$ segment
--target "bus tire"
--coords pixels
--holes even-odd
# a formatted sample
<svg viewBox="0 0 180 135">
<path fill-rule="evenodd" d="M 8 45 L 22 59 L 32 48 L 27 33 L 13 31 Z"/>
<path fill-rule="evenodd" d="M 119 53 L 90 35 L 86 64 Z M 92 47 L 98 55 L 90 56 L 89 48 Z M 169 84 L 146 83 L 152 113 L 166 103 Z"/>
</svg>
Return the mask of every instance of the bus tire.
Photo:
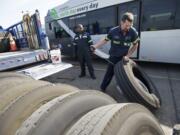
<svg viewBox="0 0 180 135">
<path fill-rule="evenodd" d="M 43 81 L 36 81 L 32 80 L 30 81 L 24 82 L 23 84 L 19 85 L 16 86 L 11 88 L 11 89 L 6 90 L 5 92 L 1 93 L 0 98 L 0 116 L 2 111 L 3 112 L 7 108 L 9 108 L 7 107 L 14 103 L 14 101 L 15 101 L 20 97 L 29 92 L 37 88 L 39 88 L 44 87 L 48 85 L 52 85 L 53 84 Z"/>
<path fill-rule="evenodd" d="M 133 60 L 125 61 L 123 60 L 116 64 L 116 65 L 114 70 L 117 83 L 123 92 L 127 97 L 130 101 L 139 103 L 144 105 L 150 108 L 151 109 L 156 109 L 160 108 L 161 104 L 161 98 L 159 93 L 155 86 L 151 80 L 146 74 Z"/>
<path fill-rule="evenodd" d="M 16 76 L 13 77 L 1 78 L 0 81 L 0 95 L 2 95 L 2 94 L 10 89 L 19 85 L 21 85 L 28 82 L 33 81 L 35 81 L 29 78 L 24 78 L 14 77 Z"/>
<path fill-rule="evenodd" d="M 59 84 L 57 85 L 52 85 L 39 88 L 35 88 L 34 90 L 27 93 L 18 98 L 17 100 L 12 103 L 14 104 L 9 105 L 7 109 L 2 112 L 0 116 L 0 121 L 2 121 L 4 122 L 0 124 L 0 134 L 5 135 L 15 135 L 16 131 L 27 118 L 42 105 L 51 100 L 57 97 L 67 93 L 74 92 L 80 90 L 75 87 L 69 85 Z"/>
<path fill-rule="evenodd" d="M 111 97 L 100 92 L 94 91 L 81 91 L 73 93 L 72 93 L 61 96 L 49 102 L 40 108 L 29 117 L 23 124 L 16 133 L 16 135 L 51 135 L 49 134 L 57 135 L 64 134 L 68 129 L 70 127 L 81 117 L 89 111 L 99 107 L 102 106 L 110 104 L 115 103 L 115 99 L 114 101 Z"/>
<path fill-rule="evenodd" d="M 144 135 L 146 134 L 151 135 L 165 135 L 159 123 L 156 119 L 151 112 L 141 105 L 137 104 L 113 104 L 115 105 L 110 105 L 101 107 L 93 110 L 88 113 L 85 115 L 73 125 L 65 135 L 139 135 L 144 133 Z"/>
<path fill-rule="evenodd" d="M 13 77 L 26 78 L 32 79 L 32 78 L 28 76 L 21 73 L 13 72 L 1 72 L 0 75 L 0 79 L 5 78 Z"/>
</svg>

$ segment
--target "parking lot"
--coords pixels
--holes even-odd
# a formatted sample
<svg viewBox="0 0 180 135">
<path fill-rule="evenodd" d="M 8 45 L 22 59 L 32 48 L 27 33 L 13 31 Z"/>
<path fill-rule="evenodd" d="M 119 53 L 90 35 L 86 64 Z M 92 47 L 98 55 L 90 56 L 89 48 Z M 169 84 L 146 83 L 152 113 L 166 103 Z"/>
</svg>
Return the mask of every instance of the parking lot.
<svg viewBox="0 0 180 135">
<path fill-rule="evenodd" d="M 179 101 L 180 93 L 180 89 L 179 91 L 180 83 L 180 69 L 179 71 L 180 66 L 178 65 L 154 63 L 138 62 L 141 66 L 152 79 L 159 91 L 161 95 L 162 101 L 162 107 L 158 110 L 154 112 L 153 112 L 162 124 L 169 127 L 173 127 L 175 123 L 176 124 L 179 123 L 180 117 L 180 99 Z M 105 73 L 107 64 L 104 60 L 96 59 L 92 62 L 94 62 L 95 71 L 97 78 L 96 80 L 92 80 L 87 73 L 87 77 L 83 78 L 79 78 L 78 76 L 80 72 L 80 68 L 78 62 L 70 58 L 63 58 L 64 63 L 65 62 L 72 63 L 74 67 L 46 78 L 43 80 L 49 81 L 55 83 L 63 83 L 72 85 L 77 87 L 81 89 L 82 90 L 100 90 L 100 88 L 99 87 Z M 128 102 L 128 100 L 124 97 L 123 93 L 120 93 L 117 91 L 116 82 L 114 78 L 112 82 L 106 92 L 108 94 L 114 98 L 120 103 Z"/>
</svg>

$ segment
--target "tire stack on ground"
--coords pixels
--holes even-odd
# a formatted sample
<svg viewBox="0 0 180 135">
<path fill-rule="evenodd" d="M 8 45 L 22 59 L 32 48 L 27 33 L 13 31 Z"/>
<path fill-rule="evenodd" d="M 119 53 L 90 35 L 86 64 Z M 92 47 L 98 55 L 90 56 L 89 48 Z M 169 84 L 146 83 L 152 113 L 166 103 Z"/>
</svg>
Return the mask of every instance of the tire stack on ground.
<svg viewBox="0 0 180 135">
<path fill-rule="evenodd" d="M 0 95 L 0 135 L 69 135 L 136 135 L 144 134 L 153 135 L 164 135 L 164 133 L 155 117 L 147 109 L 140 105 L 136 104 L 117 104 L 116 101 L 107 95 L 97 91 L 93 90 L 85 90 L 81 91 L 77 88 L 67 85 L 63 84 L 59 84 L 55 85 L 47 82 L 41 81 L 36 81 L 30 78 L 20 74 L 12 73 L 0 73 Z"/>
<path fill-rule="evenodd" d="M 151 80 L 148 76 L 134 61 L 129 59 L 128 61 L 123 60 L 116 64 L 115 68 L 114 70 L 117 83 L 124 94 L 131 102 L 136 102 L 142 104 L 151 109 L 156 109 L 160 108 L 161 104 L 161 98 L 159 93 L 155 86 Z"/>
</svg>

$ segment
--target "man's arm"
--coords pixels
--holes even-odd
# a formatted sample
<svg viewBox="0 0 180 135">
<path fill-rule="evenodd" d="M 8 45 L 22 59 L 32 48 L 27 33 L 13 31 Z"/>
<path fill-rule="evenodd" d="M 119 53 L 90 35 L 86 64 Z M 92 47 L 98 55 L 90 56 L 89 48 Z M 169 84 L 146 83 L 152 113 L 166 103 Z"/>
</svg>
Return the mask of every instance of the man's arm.
<svg viewBox="0 0 180 135">
<path fill-rule="evenodd" d="M 124 57 L 128 58 L 131 57 L 131 56 L 137 49 L 139 45 L 139 42 L 140 40 L 137 32 L 134 28 L 133 30 L 132 33 L 133 31 L 132 36 L 132 44 L 128 51 L 127 55 Z"/>
<path fill-rule="evenodd" d="M 73 45 L 76 46 L 77 46 L 76 38 L 77 36 L 75 34 L 75 36 L 72 40 Z"/>
<path fill-rule="evenodd" d="M 89 46 L 93 45 L 93 42 L 91 36 L 88 34 L 87 38 L 88 36 L 88 41 L 87 39 Z"/>
<path fill-rule="evenodd" d="M 111 29 L 105 38 L 101 40 L 97 43 L 94 45 L 92 45 L 92 50 L 94 50 L 101 47 L 106 44 L 108 43 L 108 40 L 109 42 L 112 38 L 112 32 Z"/>
<path fill-rule="evenodd" d="M 104 40 L 100 40 L 99 42 L 94 45 L 92 45 L 95 49 L 99 48 L 104 45 L 108 42 L 107 40 L 103 39 Z"/>
<path fill-rule="evenodd" d="M 126 57 L 130 58 L 128 57 L 132 57 L 131 56 L 137 49 L 139 45 L 139 43 L 137 43 L 133 45 L 129 48 L 128 53 L 126 56 Z"/>
</svg>

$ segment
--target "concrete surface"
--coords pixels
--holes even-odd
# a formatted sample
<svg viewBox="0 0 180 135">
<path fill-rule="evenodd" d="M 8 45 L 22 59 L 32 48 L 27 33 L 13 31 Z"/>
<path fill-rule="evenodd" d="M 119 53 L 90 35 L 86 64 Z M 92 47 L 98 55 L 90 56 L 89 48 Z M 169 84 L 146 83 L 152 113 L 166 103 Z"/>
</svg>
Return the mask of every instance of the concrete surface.
<svg viewBox="0 0 180 135">
<path fill-rule="evenodd" d="M 151 78 L 153 82 L 154 82 L 160 93 L 162 98 L 162 107 L 158 110 L 154 112 L 153 112 L 157 118 L 166 129 L 173 127 L 175 123 L 180 123 L 180 98 L 179 100 L 180 94 L 180 65 L 163 64 L 155 63 L 138 62 L 139 64 Z M 74 67 L 46 78 L 43 80 L 49 81 L 55 83 L 64 83 L 72 85 L 77 87 L 83 90 L 90 90 L 88 89 L 100 90 L 99 86 L 104 76 L 106 70 L 107 64 L 104 60 L 97 59 L 93 61 L 97 78 L 96 80 L 92 80 L 89 76 L 88 72 L 87 74 L 88 76 L 84 78 L 78 78 L 78 76 L 80 72 L 80 70 L 78 62 L 72 59 L 68 58 L 63 58 L 63 61 L 68 62 L 74 65 Z M 123 93 L 119 93 L 116 89 L 116 82 L 114 78 L 112 82 L 110 85 L 107 90 L 107 94 L 108 94 L 118 101 L 120 103 L 124 102 L 128 102 L 128 100 L 124 97 Z"/>
</svg>

